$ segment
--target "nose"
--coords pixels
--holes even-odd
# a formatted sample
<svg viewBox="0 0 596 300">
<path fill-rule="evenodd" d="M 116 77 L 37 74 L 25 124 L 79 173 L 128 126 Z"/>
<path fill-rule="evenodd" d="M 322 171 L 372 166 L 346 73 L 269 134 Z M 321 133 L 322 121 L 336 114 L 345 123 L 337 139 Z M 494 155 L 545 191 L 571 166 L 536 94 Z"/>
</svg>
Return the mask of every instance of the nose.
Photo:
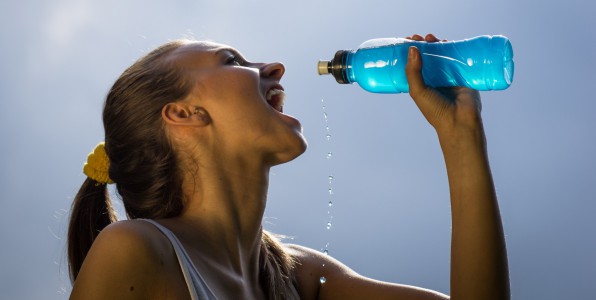
<svg viewBox="0 0 596 300">
<path fill-rule="evenodd" d="M 271 78 L 278 80 L 280 80 L 285 72 L 285 67 L 282 63 L 278 62 L 273 62 L 275 63 L 269 63 L 265 64 L 260 67 L 260 73 L 262 77 Z"/>
</svg>

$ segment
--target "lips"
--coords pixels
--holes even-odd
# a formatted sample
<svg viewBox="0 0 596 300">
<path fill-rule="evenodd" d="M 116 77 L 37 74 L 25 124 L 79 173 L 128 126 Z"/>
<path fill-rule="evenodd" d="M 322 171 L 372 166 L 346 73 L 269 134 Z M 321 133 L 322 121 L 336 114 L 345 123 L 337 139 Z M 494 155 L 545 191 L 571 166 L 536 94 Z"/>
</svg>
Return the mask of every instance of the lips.
<svg viewBox="0 0 596 300">
<path fill-rule="evenodd" d="M 270 89 L 269 89 L 266 94 L 266 100 L 270 106 L 281 113 L 283 113 L 283 107 L 285 100 L 285 96 L 286 98 L 285 92 L 279 87 L 274 87 Z"/>
</svg>

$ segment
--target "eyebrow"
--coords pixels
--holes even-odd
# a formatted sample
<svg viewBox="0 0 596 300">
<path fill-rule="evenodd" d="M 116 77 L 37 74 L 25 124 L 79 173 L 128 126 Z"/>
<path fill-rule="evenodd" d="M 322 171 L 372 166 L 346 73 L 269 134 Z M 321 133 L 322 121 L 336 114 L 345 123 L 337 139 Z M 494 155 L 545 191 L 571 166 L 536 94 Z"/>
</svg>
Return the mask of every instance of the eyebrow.
<svg viewBox="0 0 596 300">
<path fill-rule="evenodd" d="M 226 51 L 234 53 L 238 53 L 232 48 L 228 47 L 223 47 L 225 48 L 221 48 L 217 50 L 217 51 L 213 54 L 218 55 L 222 52 L 226 52 Z"/>
<path fill-rule="evenodd" d="M 213 54 L 218 55 L 222 52 L 230 52 L 234 55 L 238 56 L 243 59 L 244 59 L 244 57 L 240 52 L 233 48 L 229 47 L 224 47 L 219 49 Z"/>
</svg>

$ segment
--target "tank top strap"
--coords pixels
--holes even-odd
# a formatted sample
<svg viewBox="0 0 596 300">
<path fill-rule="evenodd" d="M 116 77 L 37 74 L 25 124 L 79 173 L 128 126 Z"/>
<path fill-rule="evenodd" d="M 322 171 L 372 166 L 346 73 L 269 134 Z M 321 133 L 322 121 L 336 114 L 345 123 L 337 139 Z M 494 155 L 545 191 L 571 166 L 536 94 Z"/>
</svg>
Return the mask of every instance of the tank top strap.
<svg viewBox="0 0 596 300">
<path fill-rule="evenodd" d="M 192 262 L 189 256 L 182 246 L 182 245 L 173 232 L 157 222 L 149 219 L 138 219 L 151 223 L 167 237 L 174 249 L 185 280 L 192 300 L 215 300 L 217 299 L 211 291 Z"/>
</svg>

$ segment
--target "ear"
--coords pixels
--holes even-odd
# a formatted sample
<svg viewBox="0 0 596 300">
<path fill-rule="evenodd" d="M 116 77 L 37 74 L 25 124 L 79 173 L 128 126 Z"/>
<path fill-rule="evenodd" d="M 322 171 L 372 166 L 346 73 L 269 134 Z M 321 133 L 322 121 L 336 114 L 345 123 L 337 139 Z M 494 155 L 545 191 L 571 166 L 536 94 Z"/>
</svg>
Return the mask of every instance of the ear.
<svg viewBox="0 0 596 300">
<path fill-rule="evenodd" d="M 172 102 L 165 105 L 162 109 L 162 117 L 166 123 L 173 125 L 201 126 L 207 125 L 211 123 L 211 120 L 208 113 L 204 108 L 191 106 L 187 104 L 179 102 Z"/>
</svg>

